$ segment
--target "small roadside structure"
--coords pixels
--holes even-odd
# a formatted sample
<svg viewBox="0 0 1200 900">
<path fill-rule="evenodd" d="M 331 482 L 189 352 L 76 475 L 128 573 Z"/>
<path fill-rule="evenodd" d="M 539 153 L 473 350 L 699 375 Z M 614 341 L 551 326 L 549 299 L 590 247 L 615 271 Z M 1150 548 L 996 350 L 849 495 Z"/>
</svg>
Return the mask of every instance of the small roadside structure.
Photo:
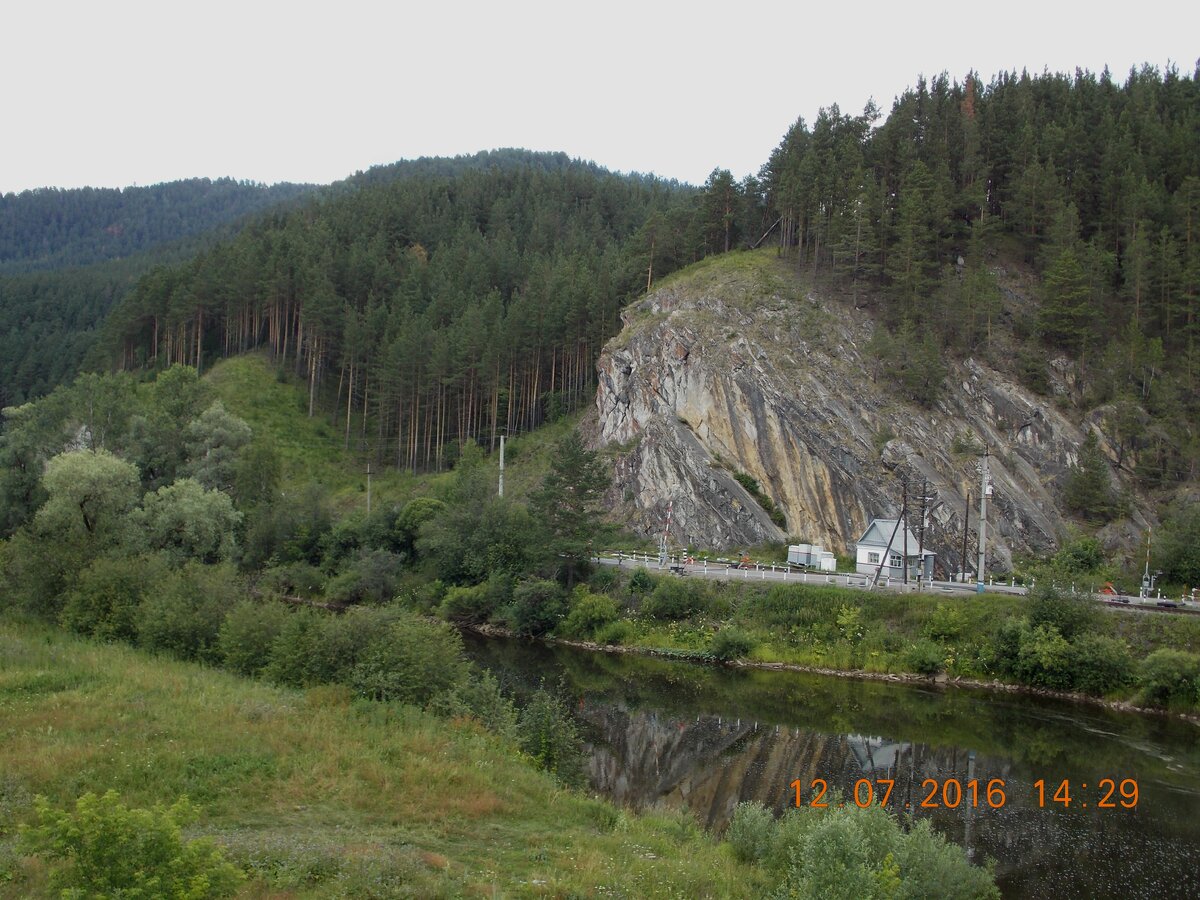
<svg viewBox="0 0 1200 900">
<path fill-rule="evenodd" d="M 885 519 L 873 519 L 857 543 L 856 558 L 856 571 L 861 574 L 874 574 L 878 570 L 880 575 L 903 579 L 906 565 L 905 550 L 907 545 L 907 567 L 910 579 L 931 578 L 936 554 L 927 550 L 920 551 L 917 538 L 908 527 L 897 527 L 897 520 Z"/>
<path fill-rule="evenodd" d="M 836 558 L 835 554 L 817 545 L 807 544 L 798 544 L 788 546 L 788 564 L 814 569 L 819 571 L 836 572 Z"/>
</svg>

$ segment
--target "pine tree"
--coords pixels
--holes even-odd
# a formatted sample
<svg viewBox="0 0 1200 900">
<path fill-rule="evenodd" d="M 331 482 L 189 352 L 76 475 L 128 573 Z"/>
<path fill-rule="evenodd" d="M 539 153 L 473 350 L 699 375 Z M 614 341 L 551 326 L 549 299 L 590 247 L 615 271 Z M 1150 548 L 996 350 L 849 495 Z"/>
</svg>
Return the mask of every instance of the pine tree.
<svg viewBox="0 0 1200 900">
<path fill-rule="evenodd" d="M 601 498 L 611 482 L 604 463 L 595 452 L 587 450 L 578 434 L 572 430 L 555 445 L 551 467 L 540 488 L 530 499 L 531 509 L 547 533 L 546 545 L 549 563 L 555 568 L 560 579 L 570 588 L 587 567 L 592 544 L 600 531 L 599 516 Z"/>
</svg>

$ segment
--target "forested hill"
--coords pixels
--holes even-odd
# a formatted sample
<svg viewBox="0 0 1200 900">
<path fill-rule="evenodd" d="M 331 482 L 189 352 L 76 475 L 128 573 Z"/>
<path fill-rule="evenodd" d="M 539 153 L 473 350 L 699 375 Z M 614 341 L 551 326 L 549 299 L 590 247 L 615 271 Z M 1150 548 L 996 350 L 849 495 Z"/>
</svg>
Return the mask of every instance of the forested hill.
<svg viewBox="0 0 1200 900">
<path fill-rule="evenodd" d="M 200 178 L 142 187 L 61 189 L 47 188 L 0 195 L 0 274 L 75 267 L 128 256 L 193 237 L 254 212 L 313 191 L 313 186 L 286 184 L 269 186 L 225 178 L 214 180 Z"/>
<path fill-rule="evenodd" d="M 0 408 L 43 395 L 76 374 L 92 348 L 110 308 L 153 266 L 191 259 L 204 245 L 233 235 L 239 221 L 270 206 L 287 203 L 315 190 L 311 186 L 281 184 L 270 187 L 225 179 L 195 179 L 147 187 L 119 189 L 44 189 L 0 196 Z"/>
<path fill-rule="evenodd" d="M 448 446 L 467 437 L 490 443 L 501 430 L 523 431 L 590 398 L 598 349 L 619 327 L 619 311 L 647 282 L 653 252 L 655 274 L 698 257 L 646 235 L 646 221 L 692 219 L 696 190 L 651 178 L 615 175 L 561 156 L 504 151 L 502 155 L 400 164 L 338 188 L 290 211 L 269 215 L 187 264 L 154 271 L 109 316 L 105 342 L 113 362 L 124 367 L 182 362 L 203 367 L 214 358 L 266 345 L 279 363 L 306 378 L 311 408 L 324 401 L 381 458 L 414 468 L 442 466 Z"/>
<path fill-rule="evenodd" d="M 308 377 L 311 401 L 371 419 L 371 447 L 406 466 L 439 465 L 446 441 L 530 426 L 588 393 L 598 347 L 616 330 L 619 305 L 655 277 L 705 255 L 772 242 L 835 293 L 844 293 L 882 324 L 872 348 L 880 373 L 911 403 L 935 405 L 947 356 L 976 356 L 1056 399 L 1077 420 L 1102 421 L 1116 462 L 1151 488 L 1196 477 L 1200 455 L 1200 234 L 1200 79 L 1146 66 L 1119 82 L 1108 73 L 1042 74 L 921 78 L 884 116 L 872 105 L 855 117 L 832 107 L 790 129 L 756 176 L 739 181 L 719 167 L 699 192 L 651 179 L 618 177 L 556 155 L 508 151 L 450 160 L 423 160 L 363 173 L 302 210 L 271 217 L 194 262 L 146 277 L 110 323 L 107 346 L 116 365 L 195 363 L 261 344 Z"/>
</svg>

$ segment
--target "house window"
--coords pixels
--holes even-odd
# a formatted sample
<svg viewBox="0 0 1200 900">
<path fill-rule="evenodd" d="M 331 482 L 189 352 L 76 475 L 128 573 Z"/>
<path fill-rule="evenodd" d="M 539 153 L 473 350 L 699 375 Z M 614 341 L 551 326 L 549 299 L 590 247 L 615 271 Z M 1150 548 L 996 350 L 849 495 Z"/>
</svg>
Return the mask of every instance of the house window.
<svg viewBox="0 0 1200 900">
<path fill-rule="evenodd" d="M 892 568 L 903 568 L 903 557 L 899 554 L 890 554 L 889 565 Z"/>
<path fill-rule="evenodd" d="M 877 552 L 868 552 L 867 557 L 867 564 L 878 564 L 880 559 L 880 554 Z"/>
</svg>

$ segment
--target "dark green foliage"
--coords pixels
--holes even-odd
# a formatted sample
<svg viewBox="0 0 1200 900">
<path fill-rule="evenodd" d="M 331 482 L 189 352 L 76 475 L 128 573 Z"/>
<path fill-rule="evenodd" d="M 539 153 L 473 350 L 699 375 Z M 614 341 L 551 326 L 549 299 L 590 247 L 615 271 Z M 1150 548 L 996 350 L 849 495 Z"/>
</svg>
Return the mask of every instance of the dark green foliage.
<svg viewBox="0 0 1200 900">
<path fill-rule="evenodd" d="M 130 557 L 102 557 L 80 572 L 66 598 L 61 615 L 61 622 L 72 630 L 107 640 L 122 640 L 131 642 L 137 638 L 139 609 L 143 600 L 168 580 L 168 567 L 166 561 L 157 556 L 134 556 Z"/>
<path fill-rule="evenodd" d="M 736 628 L 728 627 L 720 630 L 714 636 L 709 648 L 709 652 L 715 659 L 727 662 L 732 660 L 748 658 L 757 643 L 751 636 Z"/>
<path fill-rule="evenodd" d="M 1102 522 L 1119 515 L 1121 509 L 1112 487 L 1108 464 L 1100 448 L 1094 431 L 1089 429 L 1079 453 L 1078 463 L 1069 470 L 1063 489 L 1063 500 L 1069 510 L 1091 521 Z"/>
<path fill-rule="evenodd" d="M 293 687 L 301 687 L 320 683 L 314 662 L 316 648 L 320 639 L 320 632 L 323 621 L 322 616 L 315 610 L 302 606 L 284 618 L 283 625 L 269 649 L 267 663 L 262 670 L 263 677 L 276 683 Z"/>
<path fill-rule="evenodd" d="M 939 396 L 947 370 L 942 358 L 942 351 L 928 330 L 919 331 L 910 321 L 906 321 L 896 334 L 887 333 L 882 329 L 877 330 L 871 340 L 870 349 L 880 361 L 883 375 L 905 398 L 924 406 L 932 406 Z"/>
<path fill-rule="evenodd" d="M 1105 563 L 1103 551 L 1098 541 L 1091 537 L 1082 537 L 1064 543 L 1053 559 L 1054 569 L 1067 575 L 1081 575 L 1095 572 L 1102 568 Z"/>
<path fill-rule="evenodd" d="M 1169 707 L 1174 705 L 1185 706 L 1200 703 L 1200 654 L 1164 648 L 1151 653 L 1143 662 L 1140 674 L 1143 699 L 1154 706 Z"/>
<path fill-rule="evenodd" d="M 537 531 L 526 507 L 495 495 L 494 474 L 477 445 L 470 441 L 463 447 L 452 484 L 444 502 L 428 505 L 414 499 L 400 514 L 401 529 L 406 530 L 419 520 L 416 551 L 426 564 L 426 570 L 449 583 L 470 584 L 481 582 L 497 572 L 513 576 L 525 575 L 531 570 Z"/>
<path fill-rule="evenodd" d="M 936 675 L 945 668 L 945 652 L 940 645 L 931 640 L 922 639 L 910 646 L 904 657 L 906 666 L 915 673 L 930 676 Z"/>
<path fill-rule="evenodd" d="M 1158 560 L 1167 579 L 1187 587 L 1200 587 L 1200 504 L 1181 504 L 1172 510 L 1161 533 L 1158 546 Z"/>
<path fill-rule="evenodd" d="M 284 628 L 289 616 L 287 608 L 282 604 L 272 601 L 264 602 L 242 601 L 230 610 L 221 624 L 218 636 L 218 647 L 223 665 L 240 674 L 253 676 L 261 673 L 269 663 L 272 646 Z"/>
<path fill-rule="evenodd" d="M 307 485 L 298 495 L 278 498 L 275 502 L 257 506 L 247 520 L 242 563 L 246 568 L 260 568 L 272 565 L 302 562 L 316 564 L 321 561 L 322 540 L 331 527 L 332 519 L 325 490 L 320 485 Z"/>
<path fill-rule="evenodd" d="M 471 717 L 492 732 L 515 740 L 517 735 L 518 713 L 512 702 L 501 693 L 498 681 L 491 673 L 485 670 L 471 672 L 470 677 L 451 686 L 447 691 L 432 698 L 427 707 L 431 712 L 448 717 Z"/>
<path fill-rule="evenodd" d="M 180 828 L 196 819 L 195 811 L 184 797 L 168 808 L 159 805 L 149 809 L 128 809 L 114 790 L 100 797 L 88 792 L 77 800 L 73 811 L 54 809 L 42 796 L 36 799 L 37 824 L 21 829 L 21 843 L 26 852 L 52 860 L 51 885 L 66 897 L 175 897 L 199 900 L 233 895 L 246 875 L 224 859 L 222 852 L 208 837 L 184 842 Z"/>
<path fill-rule="evenodd" d="M 582 741 L 567 706 L 559 696 L 543 687 L 535 692 L 519 715 L 519 742 L 522 750 L 535 760 L 541 767 L 551 772 L 568 785 L 582 784 L 584 756 Z"/>
<path fill-rule="evenodd" d="M 325 595 L 329 601 L 348 605 L 360 603 L 382 604 L 391 601 L 395 595 L 403 562 L 397 555 L 381 549 L 364 552 L 326 584 Z"/>
<path fill-rule="evenodd" d="M 229 565 L 205 566 L 189 563 L 180 570 L 152 587 L 145 595 L 138 612 L 138 643 L 148 649 L 165 651 L 182 658 L 209 661 L 220 661 L 218 636 L 226 615 L 244 597 L 245 586 Z"/>
<path fill-rule="evenodd" d="M 651 594 L 644 599 L 641 606 L 641 612 L 652 618 L 669 621 L 682 620 L 706 608 L 705 598 L 701 595 L 702 588 L 693 586 L 685 581 L 674 579 L 660 579 Z"/>
<path fill-rule="evenodd" d="M 589 639 L 600 629 L 617 619 L 620 613 L 620 608 L 615 600 L 607 595 L 591 593 L 581 588 L 572 593 L 569 613 L 556 630 L 562 636 Z"/>
<path fill-rule="evenodd" d="M 1094 634 L 1083 634 L 1072 643 L 1070 653 L 1073 690 L 1094 696 L 1103 696 L 1124 687 L 1133 681 L 1136 674 L 1135 661 L 1127 645 L 1116 638 Z"/>
<path fill-rule="evenodd" d="M 453 586 L 447 590 L 438 611 L 440 617 L 457 624 L 479 624 L 487 622 L 497 608 L 489 594 L 487 583 L 469 586 Z"/>
<path fill-rule="evenodd" d="M 1029 609 L 1028 618 L 1031 626 L 1050 625 L 1067 640 L 1072 640 L 1095 627 L 1097 614 L 1095 604 L 1089 598 L 1070 595 L 1047 585 L 1038 585 L 1029 593 Z"/>
<path fill-rule="evenodd" d="M 607 468 L 595 452 L 587 450 L 578 433 L 572 430 L 555 445 L 552 452 L 551 467 L 539 489 L 530 497 L 530 510 L 547 535 L 544 569 L 553 571 L 569 590 L 580 577 L 587 574 L 594 543 L 600 532 L 601 499 L 611 480 Z"/>
<path fill-rule="evenodd" d="M 758 481 L 746 473 L 739 472 L 734 474 L 735 479 L 755 500 L 764 510 L 775 525 L 782 529 L 786 529 L 786 519 L 783 513 L 762 489 Z"/>
<path fill-rule="evenodd" d="M 296 562 L 263 570 L 259 578 L 258 587 L 267 593 L 282 596 L 298 596 L 306 598 L 315 598 L 322 593 L 326 579 L 319 569 L 306 562 Z"/>
<path fill-rule="evenodd" d="M 509 627 L 518 635 L 536 637 L 547 633 L 556 628 L 567 611 L 567 605 L 562 588 L 555 581 L 542 580 L 519 583 L 514 589 L 512 602 L 504 614 Z"/>
<path fill-rule="evenodd" d="M 755 861 L 780 875 L 781 880 L 775 896 L 838 900 L 902 897 L 975 898 L 997 900 L 1000 896 L 989 870 L 970 864 L 960 848 L 935 832 L 927 819 L 908 829 L 879 804 L 860 809 L 852 805 L 822 809 L 807 807 L 790 810 L 779 820 L 757 804 L 743 803 L 736 810 L 728 831 L 735 855 L 746 861 Z"/>
<path fill-rule="evenodd" d="M 644 595 L 650 592 L 654 589 L 656 583 L 654 578 L 643 568 L 638 567 L 629 580 L 629 591 L 633 596 Z"/>
<path fill-rule="evenodd" d="M 368 644 L 349 675 L 349 685 L 361 696 L 371 699 L 424 705 L 436 696 L 448 691 L 467 680 L 471 668 L 463 654 L 462 642 L 457 633 L 447 625 L 402 613 Z"/>
</svg>

